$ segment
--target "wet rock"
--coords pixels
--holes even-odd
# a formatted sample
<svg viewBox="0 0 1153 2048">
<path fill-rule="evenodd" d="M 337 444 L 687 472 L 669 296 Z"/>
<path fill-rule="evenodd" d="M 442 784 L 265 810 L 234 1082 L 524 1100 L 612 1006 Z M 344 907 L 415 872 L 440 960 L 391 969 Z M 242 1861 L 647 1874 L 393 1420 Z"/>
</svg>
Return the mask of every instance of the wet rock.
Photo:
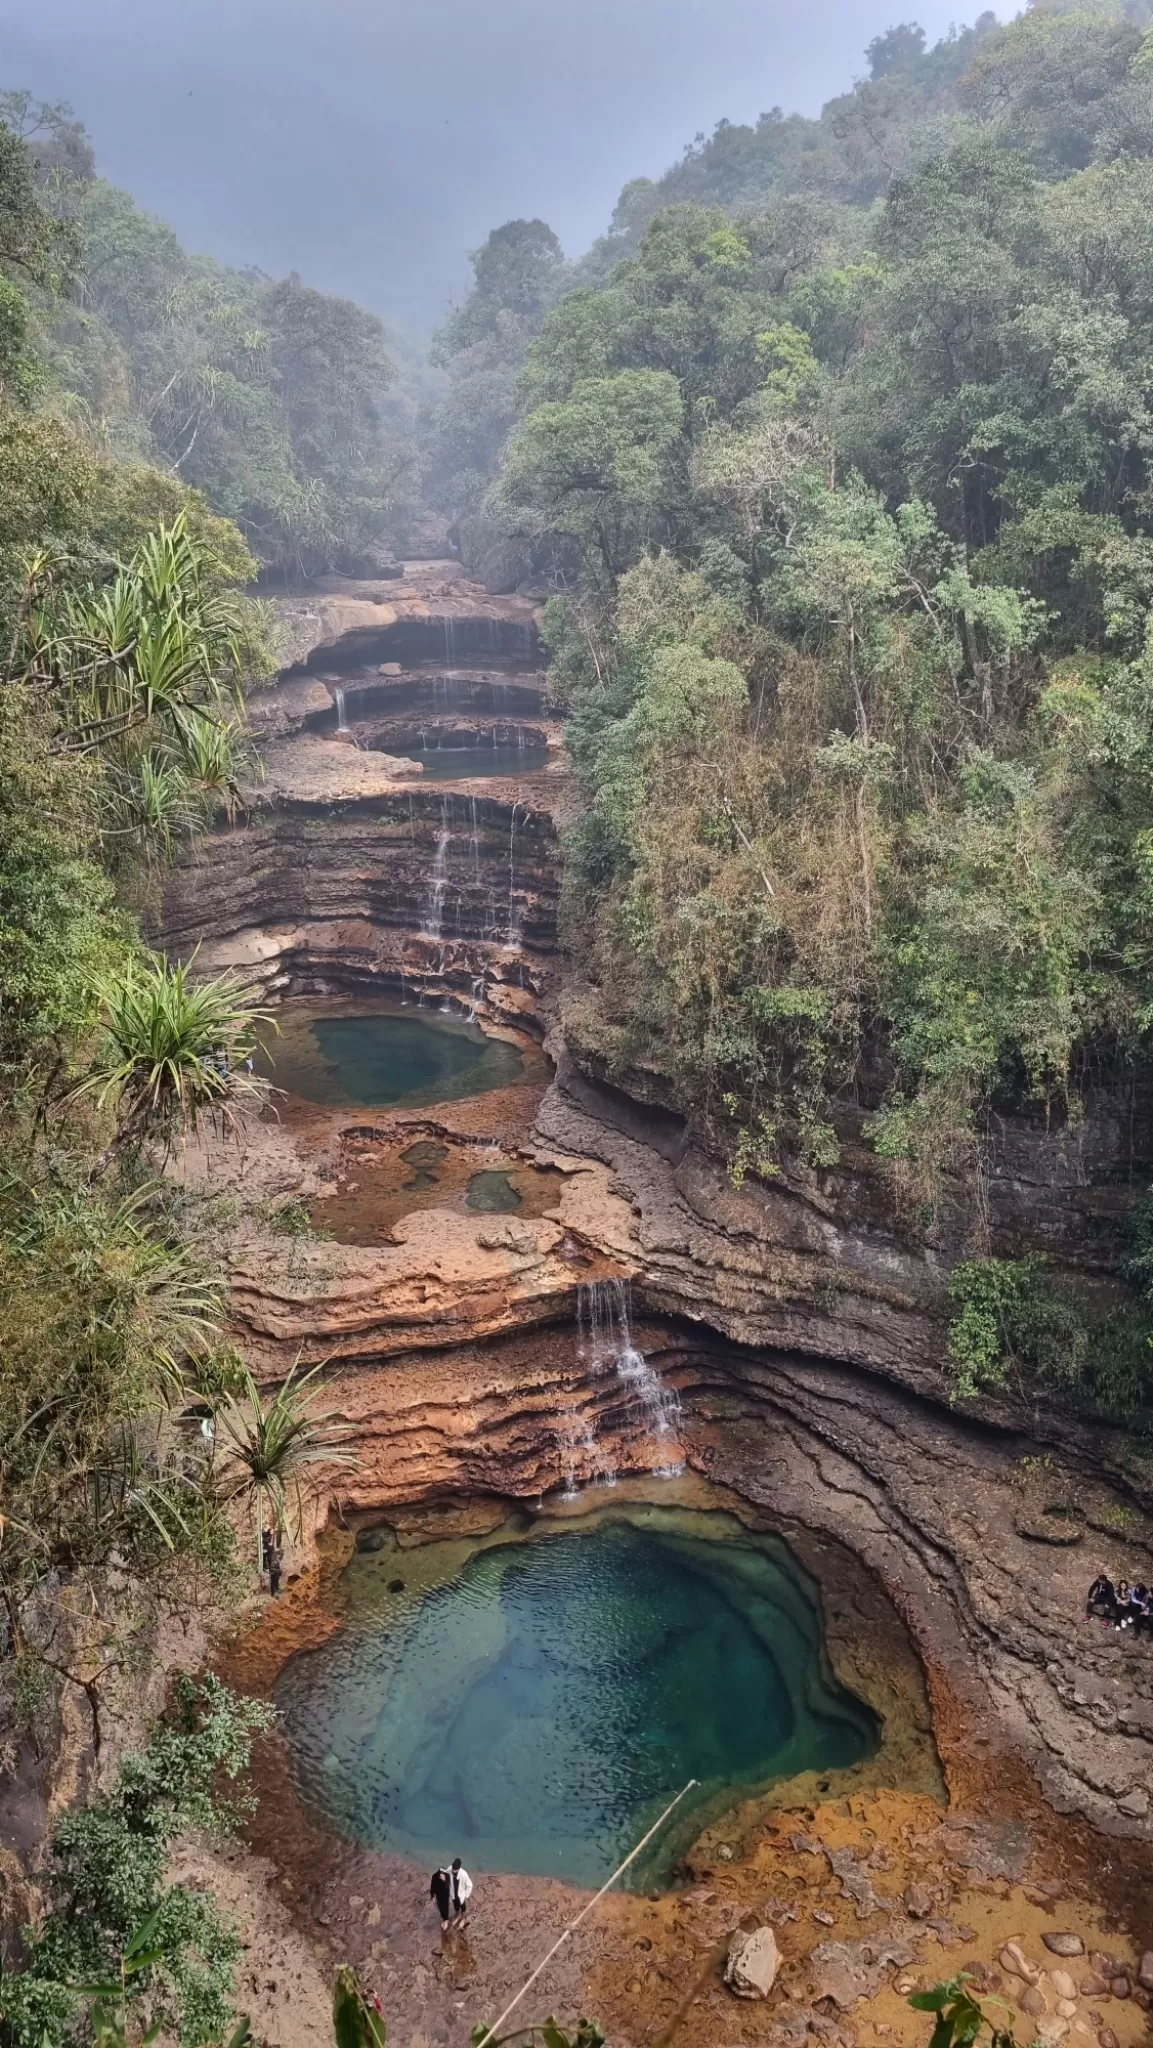
<svg viewBox="0 0 1153 2048">
<path fill-rule="evenodd" d="M 1131 1990 L 1131 1983 L 1128 1975 L 1124 1973 L 1119 1973 L 1112 1978 L 1110 1985 L 1110 1995 L 1119 2000 L 1124 2000 L 1129 1998 Z"/>
<path fill-rule="evenodd" d="M 1110 2027 L 1101 2027 L 1097 2034 L 1098 2048 L 1119 2048 L 1118 2037 Z"/>
<path fill-rule="evenodd" d="M 1037 1986 L 1027 1986 L 1019 1996 L 1018 2004 L 1021 2011 L 1033 2017 L 1040 2017 L 1047 2011 L 1046 2002 L 1043 1994 Z"/>
<path fill-rule="evenodd" d="M 738 1931 L 730 1942 L 724 1975 L 726 1984 L 736 1996 L 748 1999 L 766 1999 L 771 1992 L 780 1964 L 780 1955 L 772 1929 L 762 1925 L 750 1933 Z"/>
<path fill-rule="evenodd" d="M 1043 1945 L 1052 1953 L 1065 1958 L 1079 1957 L 1085 1954 L 1085 1946 L 1082 1938 L 1073 1932 L 1047 1931 L 1042 1934 Z"/>
<path fill-rule="evenodd" d="M 1137 1975 L 1138 1983 L 1147 1991 L 1153 1992 L 1153 1950 L 1143 1953 L 1138 1968 Z"/>
<path fill-rule="evenodd" d="M 905 1907 L 910 1916 L 916 1919 L 926 1918 L 932 1910 L 933 1894 L 927 1885 L 912 1882 L 906 1889 L 904 1895 Z"/>
<path fill-rule="evenodd" d="M 1089 1998 L 1100 1998 L 1108 1995 L 1108 1981 L 1095 1971 L 1090 1971 L 1081 1979 L 1081 1994 Z"/>
</svg>

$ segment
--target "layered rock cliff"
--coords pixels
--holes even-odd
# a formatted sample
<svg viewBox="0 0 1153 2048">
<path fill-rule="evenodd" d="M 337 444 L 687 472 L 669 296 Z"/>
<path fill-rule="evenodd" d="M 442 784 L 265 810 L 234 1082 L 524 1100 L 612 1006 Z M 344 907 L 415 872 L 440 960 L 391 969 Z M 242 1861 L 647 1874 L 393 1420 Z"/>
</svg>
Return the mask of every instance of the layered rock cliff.
<svg viewBox="0 0 1153 2048">
<path fill-rule="evenodd" d="M 941 1749 L 956 1784 L 979 1752 L 1026 1760 L 1053 1803 L 1116 1833 L 1143 1833 L 1153 1792 L 1153 1694 L 1120 1639 L 1080 1621 L 1090 1554 L 1120 1575 L 1153 1577 L 1143 1479 L 1121 1437 L 1001 1402 L 965 1418 L 949 1410 L 944 1362 L 947 1271 L 968 1246 L 975 1206 L 961 1187 L 931 1235 L 899 1209 L 882 1167 L 846 1116 L 839 1167 L 734 1187 L 723 1162 L 648 1075 L 630 1092 L 606 1080 L 556 1025 L 558 837 L 570 800 L 559 753 L 526 777 L 432 784 L 402 754 L 431 728 L 462 745 L 520 715 L 553 742 L 525 608 L 487 599 L 470 622 L 459 583 L 449 629 L 424 595 L 334 599 L 292 674 L 253 708 L 269 771 L 240 822 L 213 835 L 173 878 L 163 915 L 165 942 L 210 964 L 237 963 L 274 995 L 400 991 L 547 1038 L 556 1071 L 505 1095 L 416 1115 L 289 1109 L 239 1157 L 201 1146 L 193 1174 L 261 1199 L 327 1200 L 367 1178 L 363 1148 L 395 1151 L 420 1130 L 453 1145 L 485 1141 L 557 1178 L 555 1197 L 530 1216 L 480 1216 L 451 1201 L 396 1218 L 371 1241 L 283 1243 L 252 1208 L 231 1252 L 235 1330 L 261 1376 L 275 1382 L 295 1357 L 328 1361 L 334 1396 L 355 1432 L 357 1468 L 333 1481 L 344 1515 L 391 1518 L 476 1494 L 524 1501 L 621 1472 L 653 1472 L 678 1459 L 768 1510 L 846 1540 L 896 1601 L 928 1669 Z M 1014 1116 L 989 1129 L 979 1209 L 987 1248 L 1007 1255 L 1039 1248 L 1086 1286 L 1108 1294 L 1122 1220 L 1153 1160 L 1153 1110 L 1147 1074 L 1098 1077 L 1076 1130 Z M 604 1343 L 578 1326 L 597 1286 L 630 1283 L 640 1329 Z M 636 1374 L 635 1359 L 680 1403 L 674 1427 Z"/>
</svg>

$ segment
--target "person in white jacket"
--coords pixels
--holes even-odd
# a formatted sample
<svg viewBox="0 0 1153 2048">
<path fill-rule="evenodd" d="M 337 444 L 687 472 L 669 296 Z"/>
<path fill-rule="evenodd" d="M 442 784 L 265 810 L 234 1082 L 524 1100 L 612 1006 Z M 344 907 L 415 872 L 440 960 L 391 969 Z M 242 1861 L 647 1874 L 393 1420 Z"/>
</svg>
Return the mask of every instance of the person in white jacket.
<svg viewBox="0 0 1153 2048">
<path fill-rule="evenodd" d="M 461 1859 L 457 1856 L 452 1863 L 452 1898 L 455 1917 L 463 1921 L 467 1913 L 468 1905 L 473 1889 L 473 1881 L 462 1865 Z"/>
</svg>

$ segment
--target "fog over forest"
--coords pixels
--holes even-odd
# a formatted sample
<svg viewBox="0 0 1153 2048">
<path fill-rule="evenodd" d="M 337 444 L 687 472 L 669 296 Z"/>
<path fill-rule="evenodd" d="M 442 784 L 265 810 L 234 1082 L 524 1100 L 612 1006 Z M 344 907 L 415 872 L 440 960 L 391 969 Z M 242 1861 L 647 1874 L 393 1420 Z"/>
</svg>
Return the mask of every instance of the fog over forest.
<svg viewBox="0 0 1153 2048">
<path fill-rule="evenodd" d="M 895 17 L 888 0 L 817 0 L 802 9 L 776 0 L 506 0 L 492 7 L 465 0 L 329 0 L 201 0 L 195 8 L 155 8 L 140 0 L 1 0 L 3 82 L 50 101 L 69 100 L 93 137 L 101 173 L 172 224 L 185 244 L 231 264 L 300 272 L 312 285 L 353 297 L 394 325 L 428 333 L 468 286 L 467 251 L 508 217 L 540 215 L 554 227 L 569 257 L 578 256 L 606 225 L 620 188 L 633 176 L 658 176 L 696 135 L 723 119 L 750 121 L 774 105 L 811 115 L 865 72 L 864 49 Z M 951 0 L 928 0 L 913 11 L 932 43 L 958 14 Z"/>
</svg>

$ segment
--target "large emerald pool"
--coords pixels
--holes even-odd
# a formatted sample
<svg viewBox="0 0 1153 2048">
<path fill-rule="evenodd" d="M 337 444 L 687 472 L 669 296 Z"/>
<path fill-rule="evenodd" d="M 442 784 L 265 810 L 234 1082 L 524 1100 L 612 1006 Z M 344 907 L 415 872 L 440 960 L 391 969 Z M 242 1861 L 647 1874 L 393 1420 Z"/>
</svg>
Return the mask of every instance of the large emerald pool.
<svg viewBox="0 0 1153 2048">
<path fill-rule="evenodd" d="M 277 1012 L 278 1035 L 269 1033 L 255 1064 L 279 1088 L 304 1100 L 326 1106 L 415 1107 L 464 1098 L 511 1085 L 522 1077 L 525 1062 L 518 1047 L 461 1020 L 403 1005 L 347 1000 L 317 1004 L 288 1002 Z"/>
<path fill-rule="evenodd" d="M 728 1514 L 639 1506 L 489 1539 L 482 1545 L 442 1544 L 356 1557 L 348 1569 L 346 1625 L 322 1649 L 294 1659 L 277 1690 L 303 1800 L 344 1834 L 367 1845 L 408 1854 L 429 1866 L 459 1853 L 469 1868 L 554 1876 L 589 1886 L 603 1881 L 690 1776 L 701 1782 L 627 1880 L 640 1887 L 669 1881 L 675 1861 L 706 1822 L 774 1779 L 855 1764 L 875 1750 L 879 1728 L 873 1712 L 836 1682 L 825 1655 L 816 1591 L 781 1541 L 749 1532 Z"/>
</svg>

